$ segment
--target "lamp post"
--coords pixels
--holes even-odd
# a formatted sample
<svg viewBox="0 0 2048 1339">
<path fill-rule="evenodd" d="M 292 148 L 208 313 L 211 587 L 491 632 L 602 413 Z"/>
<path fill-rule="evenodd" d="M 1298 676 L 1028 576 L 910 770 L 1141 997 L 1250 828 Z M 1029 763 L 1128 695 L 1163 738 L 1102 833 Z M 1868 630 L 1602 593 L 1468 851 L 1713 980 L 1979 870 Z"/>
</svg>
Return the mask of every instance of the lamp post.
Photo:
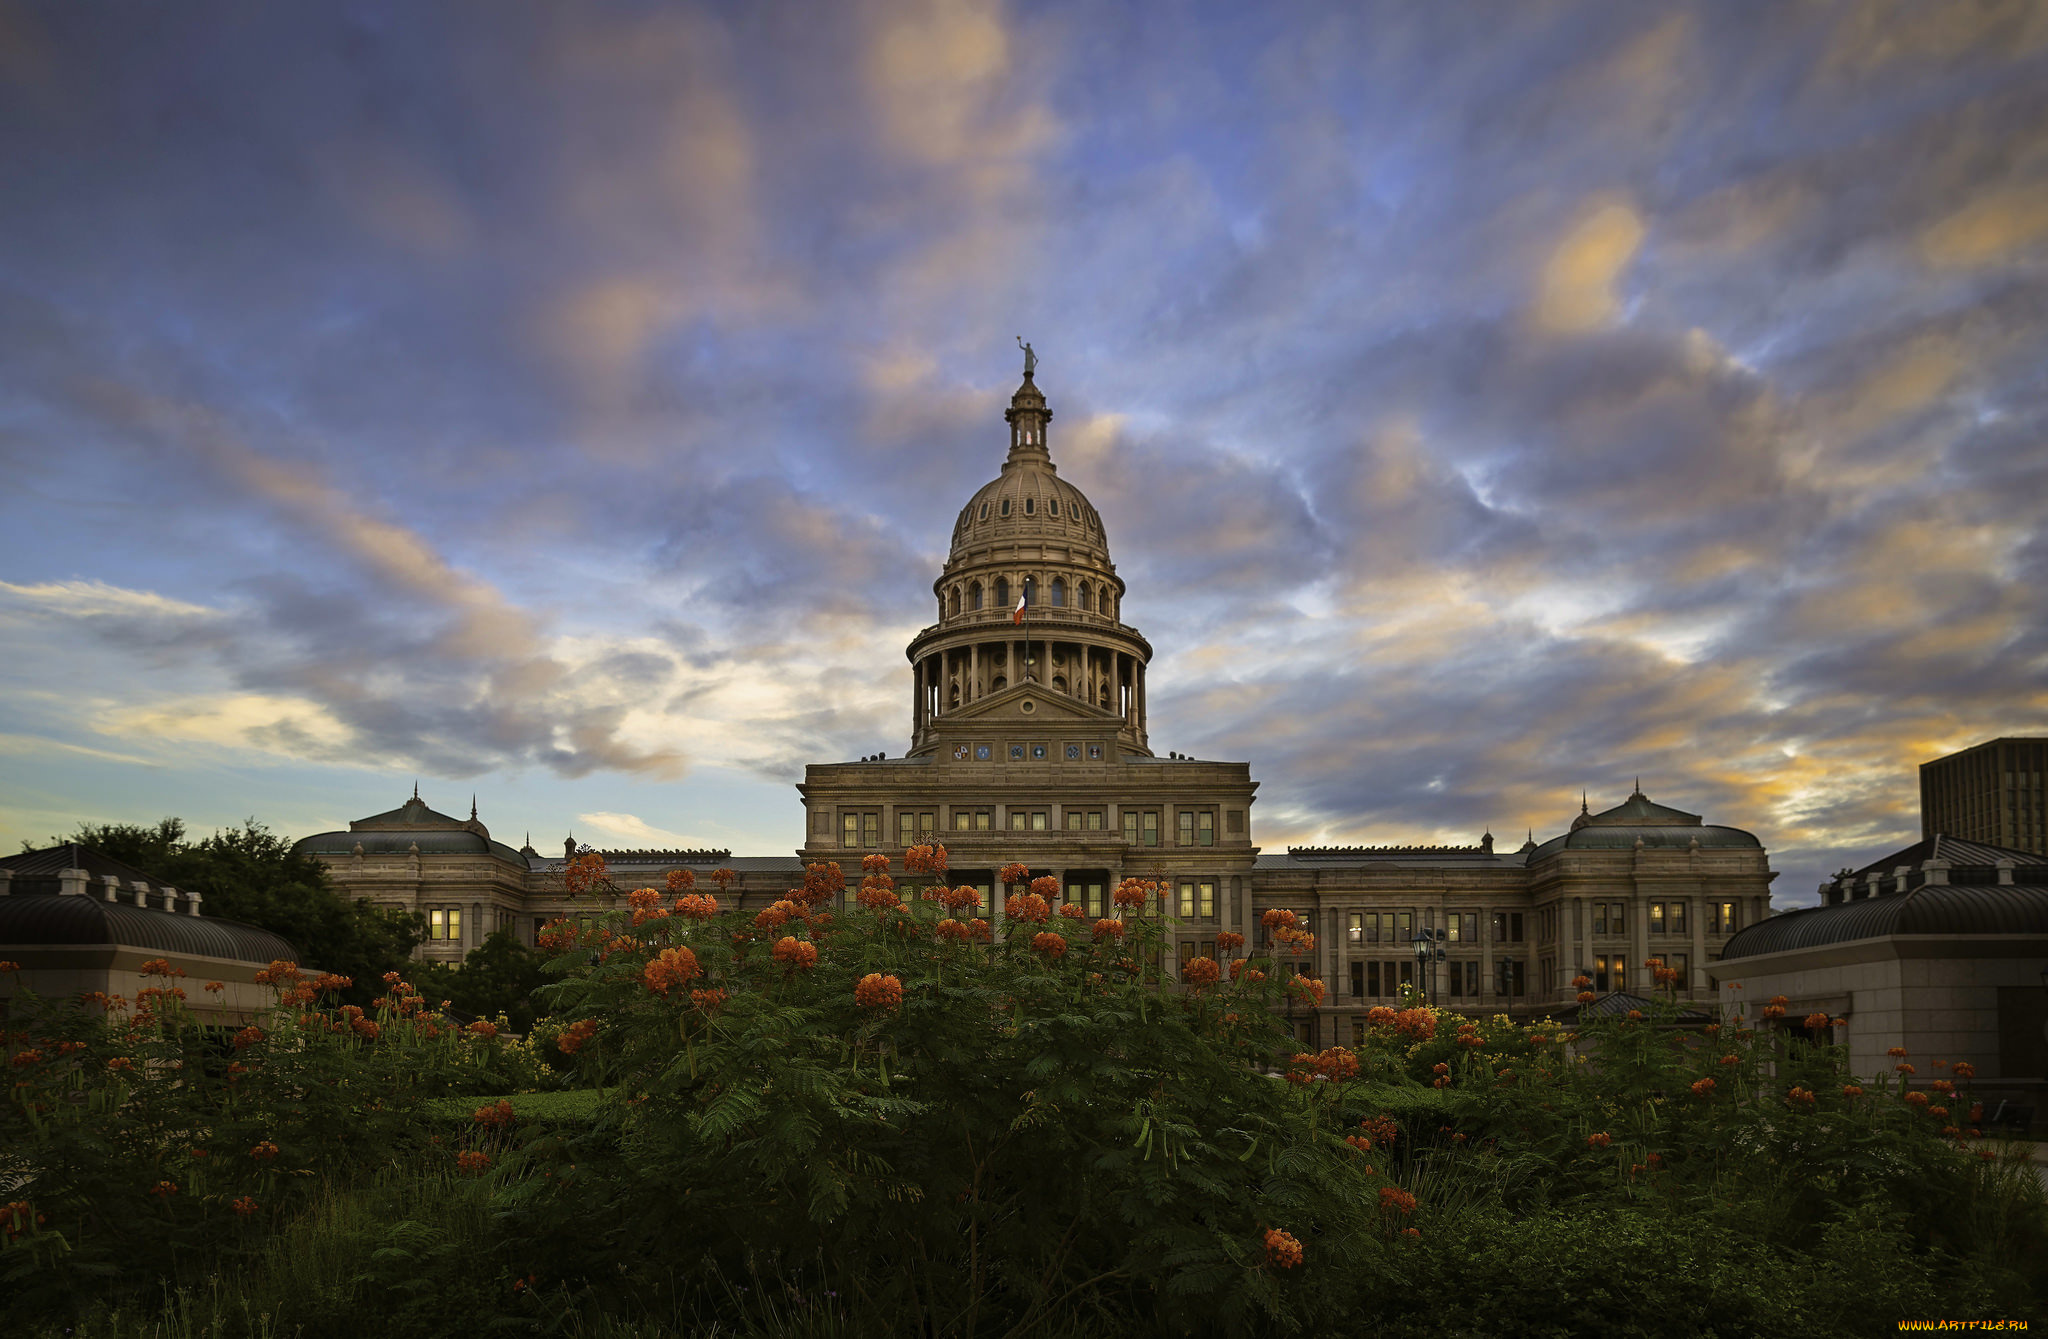
<svg viewBox="0 0 2048 1339">
<path fill-rule="evenodd" d="M 1425 1004 L 1430 1001 L 1428 970 L 1432 942 L 1426 930 L 1419 931 L 1411 942 L 1416 961 L 1416 984 Z"/>
</svg>

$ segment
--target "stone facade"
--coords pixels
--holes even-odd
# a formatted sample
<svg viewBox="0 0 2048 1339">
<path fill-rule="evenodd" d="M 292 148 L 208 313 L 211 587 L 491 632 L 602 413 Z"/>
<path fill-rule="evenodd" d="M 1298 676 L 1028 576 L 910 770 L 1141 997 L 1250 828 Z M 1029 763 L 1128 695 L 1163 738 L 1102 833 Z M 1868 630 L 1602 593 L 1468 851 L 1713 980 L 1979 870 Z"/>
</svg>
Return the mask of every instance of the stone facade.
<svg viewBox="0 0 2048 1339">
<path fill-rule="evenodd" d="M 1124 594 L 1099 514 L 1053 464 L 1047 440 L 1051 411 L 1028 371 L 1005 416 L 1010 440 L 1001 473 L 962 508 L 935 591 L 937 620 L 910 641 L 910 747 L 905 756 L 809 765 L 801 785 L 803 840 L 792 857 L 732 858 L 728 852 L 607 852 L 622 886 L 658 885 L 666 868 L 731 869 L 741 906 L 764 904 L 798 882 L 804 862 L 832 859 L 853 872 L 862 856 L 935 840 L 948 847 L 953 882 L 979 885 L 994 905 L 994 870 L 1014 860 L 1061 881 L 1067 899 L 1106 913 L 1111 890 L 1128 875 L 1166 881 L 1177 917 L 1177 961 L 1213 952 L 1218 933 L 1236 930 L 1261 948 L 1260 916 L 1271 907 L 1291 908 L 1317 931 L 1315 956 L 1289 965 L 1327 982 L 1326 1005 L 1294 1020 L 1304 1045 L 1349 1042 L 1367 1010 L 1415 983 L 1452 1008 L 1523 1014 L 1566 1006 L 1582 969 L 1605 991 L 1648 984 L 1643 962 L 1655 954 L 1685 967 L 1684 998 L 1708 998 L 1706 968 L 1734 930 L 1770 914 L 1768 856 L 1754 837 L 1635 795 L 1598 815 L 1588 807 L 1556 838 L 1497 853 L 1490 833 L 1471 846 L 1260 849 L 1255 843 L 1256 786 L 1249 764 L 1155 754 L 1150 745 L 1144 684 L 1151 644 L 1121 618 Z M 356 894 L 408 909 L 463 912 L 458 934 L 429 941 L 428 955 L 455 959 L 498 925 L 514 925 L 525 940 L 551 915 L 590 913 L 561 893 L 560 860 L 492 842 L 480 822 L 435 814 L 415 797 L 407 807 L 304 842 Z M 1419 966 L 1413 941 L 1429 936 L 1430 961 Z"/>
</svg>

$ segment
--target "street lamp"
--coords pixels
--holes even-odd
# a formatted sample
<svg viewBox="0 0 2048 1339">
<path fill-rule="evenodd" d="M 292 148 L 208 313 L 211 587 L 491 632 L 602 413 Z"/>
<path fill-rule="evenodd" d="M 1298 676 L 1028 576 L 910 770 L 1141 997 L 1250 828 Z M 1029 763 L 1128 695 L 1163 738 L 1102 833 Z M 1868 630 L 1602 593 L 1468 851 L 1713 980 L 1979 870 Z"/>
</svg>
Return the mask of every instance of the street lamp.
<svg viewBox="0 0 2048 1339">
<path fill-rule="evenodd" d="M 1445 931 L 1440 928 L 1433 933 L 1426 928 L 1419 931 L 1412 942 L 1417 961 L 1418 987 L 1422 990 L 1425 1003 L 1432 1002 L 1435 996 L 1435 964 L 1445 961 L 1446 952 L 1443 946 Z"/>
</svg>

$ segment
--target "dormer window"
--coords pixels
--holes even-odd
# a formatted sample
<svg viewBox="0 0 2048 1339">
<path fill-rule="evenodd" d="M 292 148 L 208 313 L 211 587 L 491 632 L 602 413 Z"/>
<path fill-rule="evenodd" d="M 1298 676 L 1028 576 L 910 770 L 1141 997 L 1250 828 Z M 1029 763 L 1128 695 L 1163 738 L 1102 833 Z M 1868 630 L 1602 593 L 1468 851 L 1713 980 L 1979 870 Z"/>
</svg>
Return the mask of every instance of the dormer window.
<svg viewBox="0 0 2048 1339">
<path fill-rule="evenodd" d="M 1009 499 L 1005 498 L 1000 502 L 999 513 L 1001 516 L 1006 517 L 1010 514 L 1011 504 Z"/>
<path fill-rule="evenodd" d="M 1056 499 L 1049 501 L 1049 512 L 1052 517 L 1057 518 L 1060 514 L 1060 502 Z"/>
<path fill-rule="evenodd" d="M 1024 514 L 1028 516 L 1034 514 L 1034 509 L 1035 499 L 1027 497 L 1024 501 Z"/>
<path fill-rule="evenodd" d="M 988 518 L 990 509 L 990 504 L 985 501 L 980 505 L 978 519 L 984 521 Z"/>
</svg>

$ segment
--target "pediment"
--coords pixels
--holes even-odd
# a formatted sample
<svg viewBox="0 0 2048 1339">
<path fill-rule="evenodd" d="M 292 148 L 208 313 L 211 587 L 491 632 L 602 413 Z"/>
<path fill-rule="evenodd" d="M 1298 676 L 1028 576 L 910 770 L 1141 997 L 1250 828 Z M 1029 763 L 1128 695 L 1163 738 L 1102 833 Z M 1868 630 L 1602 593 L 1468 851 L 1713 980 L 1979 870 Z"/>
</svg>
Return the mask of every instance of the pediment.
<svg viewBox="0 0 2048 1339">
<path fill-rule="evenodd" d="M 998 723 L 1037 727 L 1049 724 L 1119 727 L 1123 718 L 1118 714 L 1052 691 L 1038 684 L 1028 683 L 1001 690 L 963 707 L 953 709 L 931 723 L 936 732 L 948 733 L 969 727 L 983 728 Z"/>
</svg>

